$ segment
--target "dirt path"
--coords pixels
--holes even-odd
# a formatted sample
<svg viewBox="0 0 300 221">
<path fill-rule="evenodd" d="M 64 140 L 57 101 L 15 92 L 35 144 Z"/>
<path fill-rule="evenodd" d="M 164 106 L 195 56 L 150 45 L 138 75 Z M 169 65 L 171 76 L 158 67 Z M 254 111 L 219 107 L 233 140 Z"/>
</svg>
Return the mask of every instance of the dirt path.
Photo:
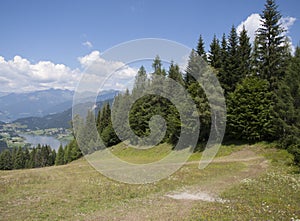
<svg viewBox="0 0 300 221">
<path fill-rule="evenodd" d="M 183 189 L 179 189 L 173 192 L 152 195 L 142 199 L 135 199 L 130 203 L 123 205 L 122 208 L 116 208 L 98 213 L 94 214 L 89 220 L 181 220 L 189 214 L 193 206 L 200 200 L 204 202 L 206 201 L 210 202 L 214 201 L 221 202 L 226 202 L 226 200 L 220 198 L 219 194 L 225 190 L 247 178 L 253 178 L 265 172 L 268 166 L 268 161 L 263 157 L 258 155 L 246 147 L 245 149 L 235 152 L 230 155 L 214 159 L 212 163 L 218 164 L 236 162 L 240 162 L 244 164 L 245 168 L 241 170 L 233 172 L 228 175 L 217 174 L 210 179 L 210 182 L 202 182 L 192 186 L 189 186 Z M 187 162 L 188 165 L 198 164 L 199 162 Z"/>
</svg>

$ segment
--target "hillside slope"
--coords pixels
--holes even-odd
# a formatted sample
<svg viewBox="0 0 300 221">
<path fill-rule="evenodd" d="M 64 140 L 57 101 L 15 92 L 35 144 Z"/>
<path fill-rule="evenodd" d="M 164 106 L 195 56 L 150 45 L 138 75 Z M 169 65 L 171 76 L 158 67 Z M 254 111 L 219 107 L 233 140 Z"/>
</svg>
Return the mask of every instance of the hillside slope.
<svg viewBox="0 0 300 221">
<path fill-rule="evenodd" d="M 92 168 L 83 158 L 68 165 L 28 170 L 6 171 L 0 171 L 0 215 L 3 220 L 234 220 L 287 220 L 300 218 L 300 181 L 299 174 L 289 173 L 294 168 L 286 165 L 290 160 L 290 155 L 283 151 L 255 146 L 223 146 L 220 150 L 218 158 L 204 170 L 197 169 L 198 161 L 193 161 L 201 157 L 198 153 L 193 155 L 192 160 L 171 176 L 154 184 L 138 185 L 130 185 L 113 181 L 103 176 Z M 136 161 L 143 158 L 149 162 L 148 155 L 151 161 L 156 160 L 169 152 L 170 146 L 164 144 L 159 148 L 145 151 L 145 155 L 140 154 L 138 158 L 134 157 L 134 152 L 121 144 L 114 147 L 113 152 L 121 158 Z"/>
</svg>

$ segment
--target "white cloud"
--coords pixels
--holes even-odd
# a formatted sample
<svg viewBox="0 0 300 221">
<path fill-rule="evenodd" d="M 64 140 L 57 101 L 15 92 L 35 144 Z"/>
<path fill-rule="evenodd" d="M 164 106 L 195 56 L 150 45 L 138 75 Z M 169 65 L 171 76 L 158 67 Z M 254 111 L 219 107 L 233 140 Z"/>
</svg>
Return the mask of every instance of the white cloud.
<svg viewBox="0 0 300 221">
<path fill-rule="evenodd" d="M 49 61 L 41 61 L 35 64 L 32 63 L 26 59 L 20 56 L 16 56 L 11 60 L 5 60 L 5 58 L 0 56 L 0 85 L 1 91 L 12 92 L 20 92 L 38 90 L 52 88 L 73 89 L 80 77 L 80 72 L 77 68 L 73 70 L 66 66 L 62 64 L 55 64 Z"/>
<path fill-rule="evenodd" d="M 132 68 L 122 62 L 118 61 L 112 61 L 106 60 L 100 56 L 100 51 L 94 51 L 89 54 L 85 56 L 78 59 L 82 67 L 85 69 L 82 81 L 82 86 L 81 90 L 90 90 L 95 91 L 102 90 L 111 89 L 111 88 L 119 90 L 123 90 L 132 85 L 132 81 L 138 71 L 134 68 Z"/>
<path fill-rule="evenodd" d="M 288 35 L 289 33 L 289 29 L 292 27 L 296 20 L 296 18 L 292 17 L 283 17 L 285 18 L 281 18 L 279 22 L 280 22 L 285 31 L 285 34 Z M 294 53 L 296 49 L 296 48 L 292 43 L 292 39 L 289 35 L 288 37 L 288 41 L 290 42 L 288 42 L 291 49 L 291 52 Z"/>
<path fill-rule="evenodd" d="M 237 28 L 237 32 L 239 33 L 242 31 L 243 27 L 244 25 L 246 29 L 250 38 L 251 43 L 253 42 L 255 38 L 256 30 L 261 27 L 262 23 L 262 19 L 260 15 L 256 13 L 254 13 L 249 16 L 248 16 L 246 20 L 240 23 Z M 282 17 L 279 22 L 284 29 L 286 36 L 289 32 L 289 30 L 293 25 L 296 20 L 296 18 L 292 17 Z M 291 38 L 289 35 L 288 38 L 290 40 L 290 44 L 292 51 L 294 51 L 294 47 L 292 44 Z"/>
<path fill-rule="evenodd" d="M 282 26 L 286 31 L 286 33 L 289 33 L 289 30 L 292 25 L 293 25 L 296 20 L 296 18 L 292 17 L 283 17 L 285 18 L 281 18 L 279 22 L 283 25 Z"/>
<path fill-rule="evenodd" d="M 86 42 L 82 43 L 82 45 L 90 49 L 93 47 L 92 43 L 89 41 L 84 41 Z"/>
<path fill-rule="evenodd" d="M 0 56 L 0 91 L 5 92 L 20 92 L 42 90 L 52 88 L 74 90 L 80 80 L 85 83 L 87 91 L 95 90 L 94 91 L 110 89 L 123 90 L 131 87 L 134 78 L 138 70 L 118 61 L 109 61 L 102 58 L 99 51 L 94 51 L 83 57 L 78 58 L 83 71 L 77 69 L 73 69 L 63 64 L 58 64 L 48 61 L 40 61 L 36 63 L 32 63 L 28 60 L 17 55 L 12 60 L 6 60 L 4 57 Z"/>
<path fill-rule="evenodd" d="M 257 29 L 261 26 L 261 18 L 259 14 L 255 13 L 248 16 L 248 17 L 245 21 L 241 22 L 241 24 L 237 26 L 237 31 L 239 34 L 242 30 L 244 25 L 248 33 L 249 38 L 250 36 L 250 41 L 253 42 L 255 38 L 255 34 Z"/>
</svg>

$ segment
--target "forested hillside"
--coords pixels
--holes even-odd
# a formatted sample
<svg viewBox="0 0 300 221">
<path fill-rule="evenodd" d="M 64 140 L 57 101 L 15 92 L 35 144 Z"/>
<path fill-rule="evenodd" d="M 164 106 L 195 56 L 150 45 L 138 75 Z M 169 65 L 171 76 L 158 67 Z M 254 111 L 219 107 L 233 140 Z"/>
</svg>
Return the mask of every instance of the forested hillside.
<svg viewBox="0 0 300 221">
<path fill-rule="evenodd" d="M 203 40 L 200 36 L 196 49 L 191 52 L 186 70 L 182 72 L 177 64 L 172 63 L 166 71 L 158 55 L 152 63 L 153 72 L 148 74 L 143 66 L 139 69 L 133 90 L 117 96 L 114 104 L 116 121 L 123 121 L 122 112 L 130 102 L 142 92 L 150 88 L 159 90 L 163 87 L 168 87 L 168 79 L 170 78 L 184 86 L 191 96 L 198 109 L 197 116 L 202 124 L 198 141 L 200 149 L 207 140 L 211 127 L 211 110 L 208 102 L 207 95 L 199 84 L 199 80 L 193 77 L 196 69 L 205 75 L 206 67 L 199 70 L 199 63 L 207 62 L 211 73 L 215 73 L 223 89 L 227 107 L 227 125 L 225 137 L 225 141 L 238 141 L 255 142 L 262 141 L 277 142 L 279 147 L 284 148 L 294 154 L 296 163 L 300 163 L 300 47 L 296 48 L 295 53 L 292 53 L 286 33 L 280 23 L 281 15 L 276 4 L 273 0 L 267 0 L 263 11 L 261 15 L 263 23 L 262 27 L 257 30 L 255 40 L 252 46 L 245 27 L 239 34 L 233 25 L 228 35 L 224 34 L 221 40 L 214 36 L 208 51 L 205 50 Z M 138 137 L 147 137 L 151 132 L 149 125 L 151 117 L 158 114 L 167 121 L 167 131 L 161 142 L 176 143 L 183 127 L 189 126 L 181 124 L 179 114 L 174 105 L 167 99 L 153 94 L 139 98 L 130 111 L 129 120 L 131 128 Z M 106 105 L 99 113 L 97 119 L 97 128 L 106 146 L 117 144 L 120 140 L 114 131 L 111 120 L 112 114 L 110 105 Z M 85 128 L 81 139 L 85 148 L 83 152 L 94 152 L 88 146 L 96 142 L 88 129 L 94 117 L 92 112 L 87 115 Z M 128 138 L 125 133 L 123 141 Z M 133 144 L 139 142 L 131 140 Z M 171 93 L 179 93 L 177 90 Z"/>
</svg>

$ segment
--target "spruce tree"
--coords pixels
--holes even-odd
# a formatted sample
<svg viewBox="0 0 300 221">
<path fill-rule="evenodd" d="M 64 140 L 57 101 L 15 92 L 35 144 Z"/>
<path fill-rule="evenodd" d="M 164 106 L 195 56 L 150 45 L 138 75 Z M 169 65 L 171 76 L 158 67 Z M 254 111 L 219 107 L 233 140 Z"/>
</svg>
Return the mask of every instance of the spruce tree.
<svg viewBox="0 0 300 221">
<path fill-rule="evenodd" d="M 58 151 L 57 156 L 56 154 L 55 165 L 63 165 L 65 163 L 64 154 L 64 150 L 62 146 L 63 145 L 60 145 Z"/>
<path fill-rule="evenodd" d="M 71 156 L 72 160 L 74 160 L 79 159 L 82 155 L 81 151 L 77 143 L 76 139 L 74 139 L 68 144 L 71 146 L 72 146 Z"/>
<path fill-rule="evenodd" d="M 249 76 L 251 71 L 251 48 L 250 37 L 249 37 L 245 28 L 245 26 L 243 26 L 243 28 L 239 36 L 239 45 L 237 51 L 238 51 L 239 65 L 237 72 L 238 70 L 239 82 L 247 76 Z"/>
<path fill-rule="evenodd" d="M 162 63 L 159 56 L 157 55 L 154 60 L 152 64 L 152 67 L 154 71 L 152 75 L 153 78 L 156 75 L 162 76 L 166 76 L 166 72 L 162 67 Z"/>
<path fill-rule="evenodd" d="M 29 167 L 31 168 L 35 168 L 36 166 L 36 148 L 35 147 L 33 148 L 32 149 L 30 153 Z"/>
<path fill-rule="evenodd" d="M 275 2 L 275 0 L 266 0 L 265 8 L 261 14 L 262 22 L 262 27 L 257 30 L 257 58 L 259 67 L 258 68 L 258 73 L 261 78 L 270 81 L 270 89 L 275 90 L 278 88 L 279 80 L 283 79 L 285 72 L 285 50 L 284 45 L 285 37 L 283 34 L 284 30 L 279 22 L 282 17 L 280 13 L 277 9 L 278 7 Z"/>
<path fill-rule="evenodd" d="M 192 72 L 193 70 L 191 68 L 193 64 L 194 63 L 195 63 L 198 56 L 197 52 L 193 49 L 192 50 L 189 56 L 188 64 L 185 75 L 184 76 L 184 82 L 186 86 L 187 89 L 192 83 L 194 83 L 196 81 L 193 75 L 192 76 Z"/>
<path fill-rule="evenodd" d="M 269 90 L 269 82 L 265 80 L 260 79 L 257 77 L 247 77 L 239 84 L 237 86 L 236 90 L 232 93 L 230 93 L 227 102 L 227 133 L 231 138 L 244 140 L 253 141 L 269 140 L 273 138 L 276 132 L 273 124 L 272 123 L 272 106 L 273 104 L 271 98 L 272 94 Z"/>
<path fill-rule="evenodd" d="M 208 59 L 209 64 L 217 70 L 219 70 L 220 69 L 222 64 L 221 57 L 221 50 L 220 46 L 219 41 L 216 36 L 215 34 L 214 37 L 211 44 L 210 43 L 210 48 L 209 52 Z"/>
<path fill-rule="evenodd" d="M 145 90 L 145 89 L 147 85 L 147 75 L 146 70 L 143 65 L 139 69 L 137 74 L 135 78 L 134 89 L 133 88 L 134 92 L 133 92 L 134 94 L 136 89 L 136 93 L 138 93 L 144 90 Z"/>
<path fill-rule="evenodd" d="M 173 63 L 172 61 L 171 64 L 169 68 L 168 75 L 168 77 L 172 79 L 178 83 L 182 85 L 184 85 L 184 84 L 181 72 L 180 73 L 180 69 L 178 65 Z"/>
<path fill-rule="evenodd" d="M 14 169 L 21 169 L 25 168 L 24 156 L 23 151 L 21 147 L 19 147 L 16 153 L 16 154 L 13 164 Z"/>
<path fill-rule="evenodd" d="M 200 35 L 197 46 L 197 50 L 196 50 L 199 56 L 206 61 L 207 61 L 207 56 L 205 51 L 204 42 L 202 36 L 203 35 Z"/>
<path fill-rule="evenodd" d="M 31 168 L 30 161 L 30 153 L 27 147 L 26 149 L 25 147 L 24 154 L 25 168 Z"/>
<path fill-rule="evenodd" d="M 223 33 L 221 43 L 220 55 L 221 57 L 221 69 L 224 70 L 225 70 L 227 63 L 228 52 L 227 51 L 227 41 L 225 33 Z"/>
<path fill-rule="evenodd" d="M 68 145 L 66 145 L 64 149 L 64 161 L 66 164 L 71 162 L 72 160 L 72 151 L 70 146 Z"/>
<path fill-rule="evenodd" d="M 7 149 L 5 149 L 5 150 L 1 152 L 0 157 L 0 170 L 9 170 L 13 169 L 13 165 L 11 152 Z"/>
<path fill-rule="evenodd" d="M 233 92 L 237 83 L 240 79 L 240 77 L 238 71 L 239 66 L 238 45 L 238 38 L 235 27 L 233 26 L 232 26 L 228 39 L 227 54 L 226 65 L 224 68 L 224 76 L 222 76 L 221 84 L 224 88 L 225 90 L 225 94 L 230 93 L 228 92 Z"/>
</svg>

